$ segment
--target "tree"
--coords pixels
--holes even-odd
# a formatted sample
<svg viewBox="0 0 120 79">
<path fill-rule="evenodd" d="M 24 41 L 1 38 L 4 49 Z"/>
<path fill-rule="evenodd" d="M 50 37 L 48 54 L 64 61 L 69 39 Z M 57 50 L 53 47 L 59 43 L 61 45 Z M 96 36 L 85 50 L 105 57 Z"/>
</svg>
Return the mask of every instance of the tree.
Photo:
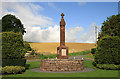
<svg viewBox="0 0 120 79">
<path fill-rule="evenodd" d="M 23 34 L 23 36 L 25 32 L 26 33 L 25 29 L 23 25 L 20 20 L 13 15 L 9 14 L 8 14 L 2 17 L 2 32 L 7 32 L 12 31 L 16 33 L 17 32 L 19 32 Z"/>
<path fill-rule="evenodd" d="M 102 28 L 101 29 L 101 33 L 99 35 L 99 39 L 104 36 L 108 35 L 109 36 L 116 36 L 120 37 L 120 14 L 116 15 L 113 15 L 109 17 L 107 17 L 107 20 L 103 22 Z"/>
<path fill-rule="evenodd" d="M 1 30 L 2 28 L 1 25 L 2 27 L 2 22 L 0 18 L 0 32 L 3 30 Z"/>
</svg>

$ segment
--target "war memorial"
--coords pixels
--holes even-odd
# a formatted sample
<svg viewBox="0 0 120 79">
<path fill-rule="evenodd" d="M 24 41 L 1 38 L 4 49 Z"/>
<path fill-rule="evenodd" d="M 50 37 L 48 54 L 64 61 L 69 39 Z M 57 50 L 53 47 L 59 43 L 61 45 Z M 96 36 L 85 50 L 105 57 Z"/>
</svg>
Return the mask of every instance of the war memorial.
<svg viewBox="0 0 120 79">
<path fill-rule="evenodd" d="M 65 21 L 63 17 L 64 15 L 62 12 L 61 16 L 62 16 L 60 23 L 60 45 L 61 46 L 57 47 L 57 55 L 56 59 L 42 59 L 41 61 L 40 70 L 43 71 L 51 71 L 55 72 L 66 71 L 80 71 L 84 69 L 84 61 L 80 59 L 69 59 L 68 52 L 68 48 L 69 47 L 65 46 Z"/>
</svg>

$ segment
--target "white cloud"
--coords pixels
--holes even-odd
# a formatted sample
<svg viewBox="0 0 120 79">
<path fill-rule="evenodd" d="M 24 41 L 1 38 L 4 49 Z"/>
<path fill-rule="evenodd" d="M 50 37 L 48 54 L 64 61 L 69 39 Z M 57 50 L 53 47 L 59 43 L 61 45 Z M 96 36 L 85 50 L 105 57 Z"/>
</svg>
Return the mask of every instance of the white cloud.
<svg viewBox="0 0 120 79">
<path fill-rule="evenodd" d="M 53 27 L 49 27 L 46 29 L 42 29 L 39 27 L 30 27 L 26 29 L 30 31 L 26 31 L 28 32 L 24 35 L 24 39 L 27 41 L 42 42 L 59 42 L 60 40 L 60 26 L 56 25 Z M 82 27 L 73 27 L 69 29 L 66 29 L 66 41 L 69 42 L 74 42 L 78 41 L 76 34 L 78 34 L 82 33 L 83 29 Z"/>
<path fill-rule="evenodd" d="M 95 34 L 95 29 L 96 23 L 92 23 L 86 30 L 86 33 L 85 33 L 79 38 L 83 41 L 81 42 L 91 43 L 95 43 L 96 39 Z"/>
<path fill-rule="evenodd" d="M 83 5 L 87 4 L 87 2 L 78 2 L 78 5 L 82 6 Z"/>
<path fill-rule="evenodd" d="M 39 42 L 58 42 L 59 40 L 59 34 L 60 36 L 59 32 L 60 34 L 59 30 L 59 26 L 57 25 L 53 26 L 55 27 L 49 27 L 46 29 L 42 29 L 39 27 L 29 27 L 27 28 L 27 32 L 24 36 L 24 40 L 28 41 Z M 28 32 L 28 30 L 29 30 L 29 31 Z"/>
<path fill-rule="evenodd" d="M 44 8 L 39 5 L 34 4 L 30 3 L 26 4 L 28 3 L 17 3 L 15 2 L 11 3 L 7 2 L 9 3 L 3 3 L 2 10 L 2 16 L 3 16 L 7 14 L 12 14 L 18 17 L 19 19 L 20 17 L 20 19 L 24 25 L 24 28 L 25 26 L 27 32 L 24 36 L 24 40 L 28 41 L 32 41 L 36 42 L 35 41 L 39 42 L 43 41 L 44 42 L 52 41 L 56 41 L 58 40 L 59 42 L 59 38 L 58 35 L 55 35 L 59 33 L 59 31 L 55 29 L 58 29 L 58 26 L 54 23 L 52 18 L 41 15 L 37 13 L 39 9 L 40 10 L 44 10 Z M 41 29 L 45 27 L 46 27 L 46 29 Z M 40 27 L 37 27 L 38 26 Z M 53 26 L 55 27 L 52 27 Z"/>
<path fill-rule="evenodd" d="M 39 13 L 38 15 L 38 8 L 39 10 L 43 10 L 43 8 L 39 5 L 34 4 L 30 3 L 26 4 L 27 3 L 17 3 L 15 2 L 11 3 L 7 2 L 9 3 L 3 3 L 3 6 L 2 11 L 3 15 L 8 14 L 9 14 L 9 13 L 14 15 L 20 18 L 22 22 L 25 26 L 25 27 L 28 26 L 26 27 L 30 26 L 39 25 L 42 27 L 47 27 L 53 25 L 54 25 L 53 20 L 52 18 L 40 15 Z M 11 9 L 11 12 L 7 10 L 7 9 Z"/>
<path fill-rule="evenodd" d="M 39 10 L 44 10 L 44 8 L 39 5 L 35 4 L 37 5 L 30 3 L 29 2 L 29 6 L 30 6 L 32 10 L 38 11 Z"/>
<path fill-rule="evenodd" d="M 56 8 L 55 4 L 51 2 L 48 2 L 48 6 L 53 7 L 51 8 Z"/>
<path fill-rule="evenodd" d="M 52 7 L 54 9 L 60 14 L 62 13 L 62 9 L 61 11 L 59 8 L 57 8 L 55 4 L 51 2 L 48 2 L 48 6 Z"/>
<path fill-rule="evenodd" d="M 15 3 L 3 3 L 2 10 L 2 16 L 8 14 L 8 13 L 12 14 L 16 16 L 21 20 L 24 25 L 24 28 L 25 26 L 27 32 L 26 32 L 24 36 L 24 40 L 28 41 L 37 42 L 59 42 L 60 40 L 60 26 L 55 24 L 53 21 L 53 19 L 49 17 L 41 15 L 42 14 L 38 14 L 38 10 L 43 11 L 44 11 L 44 8 L 42 6 L 30 3 L 26 4 L 28 3 L 17 3 L 13 2 Z M 66 41 L 69 42 L 93 42 L 95 41 L 94 26 L 96 25 L 94 22 L 93 25 L 92 23 L 86 31 L 86 29 L 84 30 L 82 26 L 78 26 L 67 29 L 66 30 Z M 43 28 L 44 27 L 46 28 Z"/>
<path fill-rule="evenodd" d="M 83 29 L 83 27 L 76 26 L 78 27 L 73 27 L 66 30 L 66 41 L 70 42 L 74 42 L 79 41 L 78 36 L 79 35 L 82 33 Z"/>
</svg>

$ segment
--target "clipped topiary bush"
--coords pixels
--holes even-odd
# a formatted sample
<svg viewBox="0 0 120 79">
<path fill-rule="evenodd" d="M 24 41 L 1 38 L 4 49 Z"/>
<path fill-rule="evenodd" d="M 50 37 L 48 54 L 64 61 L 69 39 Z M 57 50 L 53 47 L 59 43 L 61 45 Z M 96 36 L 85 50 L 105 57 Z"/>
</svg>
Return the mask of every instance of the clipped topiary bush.
<svg viewBox="0 0 120 79">
<path fill-rule="evenodd" d="M 95 53 L 96 53 L 95 58 L 95 63 L 98 64 L 117 64 L 115 65 L 120 64 L 120 38 L 116 36 L 104 36 L 106 37 L 102 37 L 98 42 L 98 46 L 97 49 Z"/>
<path fill-rule="evenodd" d="M 21 73 L 25 71 L 25 67 L 17 66 L 5 66 L 7 67 L 3 67 L 2 70 L 2 74 L 16 74 Z"/>
<path fill-rule="evenodd" d="M 21 33 L 7 32 L 3 32 L 2 35 L 2 59 L 19 59 L 24 58 L 25 52 L 23 41 L 23 38 Z"/>
<path fill-rule="evenodd" d="M 26 62 L 26 59 L 24 58 L 20 59 L 2 59 L 2 67 L 9 66 L 25 66 Z"/>
<path fill-rule="evenodd" d="M 16 65 L 20 66 L 18 65 L 23 66 L 24 66 L 26 62 L 26 61 L 27 60 L 23 59 L 25 54 L 25 50 L 23 42 L 23 38 L 21 33 L 7 32 L 3 32 L 2 35 L 2 66 L 12 66 L 10 65 L 16 66 L 14 65 L 18 66 Z"/>
</svg>

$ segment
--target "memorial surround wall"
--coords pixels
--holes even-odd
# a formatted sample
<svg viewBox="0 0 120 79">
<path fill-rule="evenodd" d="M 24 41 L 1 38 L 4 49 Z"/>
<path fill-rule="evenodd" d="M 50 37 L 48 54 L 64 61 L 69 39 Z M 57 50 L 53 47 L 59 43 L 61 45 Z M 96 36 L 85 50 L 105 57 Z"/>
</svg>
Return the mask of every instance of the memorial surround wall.
<svg viewBox="0 0 120 79">
<path fill-rule="evenodd" d="M 67 71 L 80 71 L 84 69 L 84 64 L 83 60 L 77 59 L 43 59 L 45 60 L 41 60 L 41 64 L 40 69 L 42 71 L 54 71 L 52 72 L 56 71 L 54 72 Z"/>
</svg>

